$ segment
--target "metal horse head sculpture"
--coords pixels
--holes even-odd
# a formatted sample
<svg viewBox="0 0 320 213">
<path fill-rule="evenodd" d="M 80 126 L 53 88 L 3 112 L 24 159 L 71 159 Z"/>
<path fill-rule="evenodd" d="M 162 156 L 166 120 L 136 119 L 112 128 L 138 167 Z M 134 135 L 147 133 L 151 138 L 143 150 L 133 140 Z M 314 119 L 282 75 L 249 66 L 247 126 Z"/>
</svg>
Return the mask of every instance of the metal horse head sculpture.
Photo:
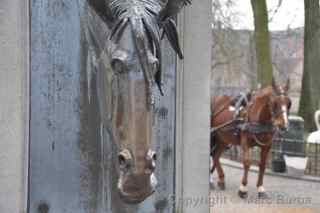
<svg viewBox="0 0 320 213">
<path fill-rule="evenodd" d="M 113 143 L 117 144 L 118 150 L 118 157 L 117 168 L 119 175 L 117 182 L 117 187 L 121 197 L 125 202 L 134 203 L 139 203 L 153 193 L 156 183 L 156 178 L 154 174 L 156 159 L 156 153 L 150 149 L 152 134 L 154 99 L 155 88 L 158 88 L 162 95 L 161 82 L 161 53 L 160 40 L 165 35 L 180 58 L 184 57 L 179 46 L 178 36 L 175 23 L 172 18 L 179 12 L 182 7 L 188 4 L 192 0 L 87 0 L 90 6 L 103 21 L 110 30 L 109 34 L 106 41 L 106 53 L 103 60 L 107 61 L 105 73 L 105 78 L 108 89 L 106 97 L 108 103 L 106 108 L 109 126 L 109 131 L 111 132 Z"/>
</svg>

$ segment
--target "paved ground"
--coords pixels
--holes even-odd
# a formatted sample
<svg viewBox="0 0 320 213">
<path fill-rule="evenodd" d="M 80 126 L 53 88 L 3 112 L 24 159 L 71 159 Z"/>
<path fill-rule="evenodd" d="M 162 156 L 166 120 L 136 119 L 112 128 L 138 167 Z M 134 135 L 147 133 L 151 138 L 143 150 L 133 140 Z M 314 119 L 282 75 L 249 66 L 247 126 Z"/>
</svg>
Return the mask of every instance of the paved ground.
<svg viewBox="0 0 320 213">
<path fill-rule="evenodd" d="M 216 185 L 214 190 L 212 190 L 210 200 L 212 208 L 211 213 L 240 213 L 244 212 L 271 213 L 320 213 L 320 183 L 304 181 L 273 176 L 265 176 L 264 186 L 268 192 L 269 198 L 267 199 L 258 199 L 257 195 L 256 186 L 257 174 L 253 172 L 250 172 L 249 177 L 249 194 L 248 198 L 244 200 L 239 198 L 237 194 L 243 171 L 240 169 L 224 166 L 223 166 L 226 176 L 226 190 L 224 191 L 219 190 Z M 215 180 L 217 180 L 216 173 L 215 175 Z"/>
</svg>

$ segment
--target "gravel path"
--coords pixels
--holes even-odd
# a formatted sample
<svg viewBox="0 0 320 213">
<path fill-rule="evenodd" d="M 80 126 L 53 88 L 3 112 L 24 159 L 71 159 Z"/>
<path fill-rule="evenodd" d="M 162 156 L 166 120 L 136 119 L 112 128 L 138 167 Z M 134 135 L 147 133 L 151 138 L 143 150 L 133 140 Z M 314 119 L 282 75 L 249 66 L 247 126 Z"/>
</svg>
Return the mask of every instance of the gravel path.
<svg viewBox="0 0 320 213">
<path fill-rule="evenodd" d="M 243 170 L 227 166 L 223 166 L 226 177 L 226 190 L 224 191 L 219 190 L 215 184 L 215 189 L 212 190 L 210 199 L 212 208 L 211 212 L 218 213 L 229 213 L 255 212 L 262 213 L 266 212 L 271 213 L 299 213 L 320 213 L 320 183 L 311 182 L 266 175 L 264 181 L 264 186 L 268 193 L 269 199 L 258 199 L 256 188 L 257 174 L 253 172 L 249 172 L 249 186 L 248 184 L 249 193 L 248 198 L 244 200 L 238 197 L 237 193 L 242 176 Z M 217 180 L 216 173 L 213 178 Z"/>
</svg>

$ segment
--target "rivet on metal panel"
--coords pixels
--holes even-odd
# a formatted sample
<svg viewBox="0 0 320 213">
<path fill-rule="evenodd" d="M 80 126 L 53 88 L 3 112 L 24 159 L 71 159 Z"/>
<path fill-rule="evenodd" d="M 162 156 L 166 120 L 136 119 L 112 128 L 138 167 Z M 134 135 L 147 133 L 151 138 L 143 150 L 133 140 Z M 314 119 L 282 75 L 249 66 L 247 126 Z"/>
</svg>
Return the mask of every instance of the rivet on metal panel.
<svg viewBox="0 0 320 213">
<path fill-rule="evenodd" d="M 158 117 L 161 119 L 165 120 L 167 118 L 168 114 L 168 109 L 164 107 L 161 107 L 158 111 Z"/>
<path fill-rule="evenodd" d="M 160 211 L 165 209 L 168 205 L 169 204 L 168 202 L 168 198 L 164 198 L 159 200 L 155 203 L 155 206 L 156 210 L 160 210 Z"/>
<path fill-rule="evenodd" d="M 47 203 L 43 202 L 39 204 L 38 209 L 38 213 L 49 213 L 49 205 Z"/>
</svg>

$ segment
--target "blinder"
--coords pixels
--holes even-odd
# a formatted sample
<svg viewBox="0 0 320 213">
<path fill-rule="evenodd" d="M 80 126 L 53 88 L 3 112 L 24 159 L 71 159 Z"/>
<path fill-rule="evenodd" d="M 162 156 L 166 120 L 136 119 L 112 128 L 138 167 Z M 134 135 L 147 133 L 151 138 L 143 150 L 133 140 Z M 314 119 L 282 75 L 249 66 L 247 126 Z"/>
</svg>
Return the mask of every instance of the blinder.
<svg viewBox="0 0 320 213">
<path fill-rule="evenodd" d="M 277 110 L 275 113 L 274 108 L 272 101 L 270 99 L 268 105 L 269 105 L 269 109 L 272 115 L 272 120 L 273 120 L 281 114 L 284 112 L 281 110 Z M 288 97 L 288 93 L 284 91 L 273 91 L 272 97 L 269 98 L 271 99 L 273 97 Z M 289 113 L 289 109 L 291 108 L 292 103 L 289 97 L 289 103 L 287 107 L 288 111 L 286 112 Z"/>
</svg>

